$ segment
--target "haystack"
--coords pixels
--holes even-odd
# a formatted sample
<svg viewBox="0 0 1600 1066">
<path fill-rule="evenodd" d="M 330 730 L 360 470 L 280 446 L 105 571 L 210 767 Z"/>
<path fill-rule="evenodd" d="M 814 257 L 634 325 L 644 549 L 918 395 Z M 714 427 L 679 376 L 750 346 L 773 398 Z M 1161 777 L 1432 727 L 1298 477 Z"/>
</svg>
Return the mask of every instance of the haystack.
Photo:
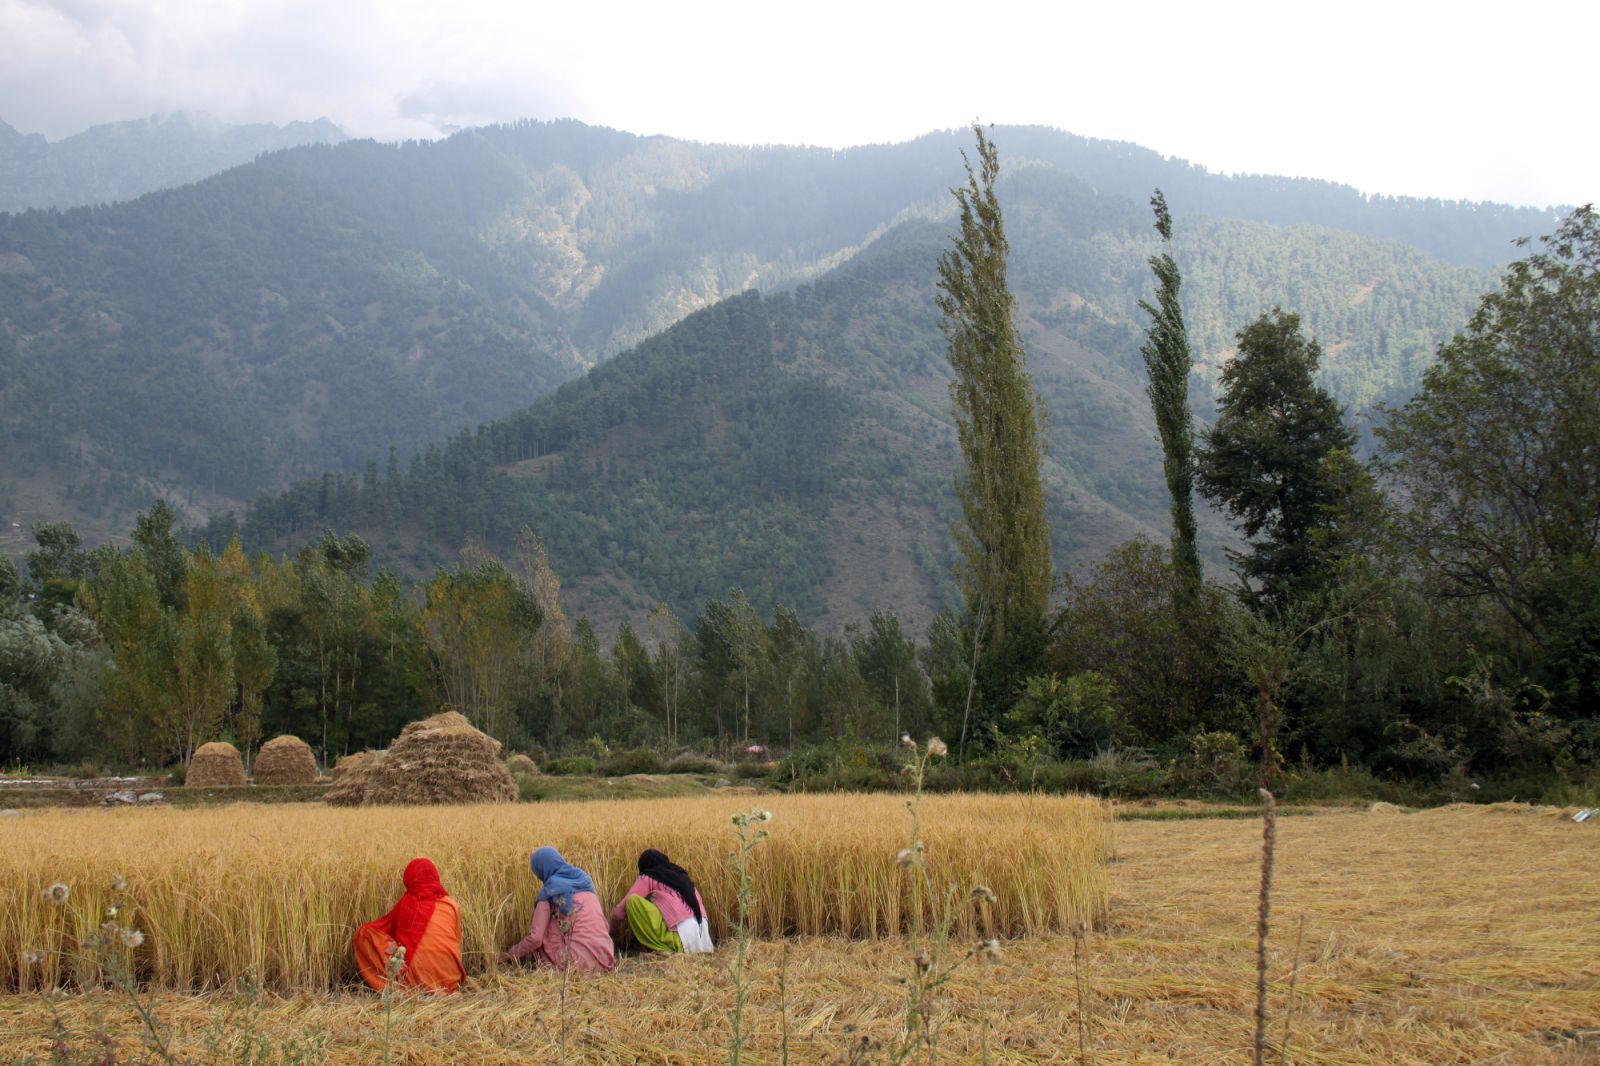
<svg viewBox="0 0 1600 1066">
<path fill-rule="evenodd" d="M 507 768 L 513 775 L 538 776 L 540 772 L 538 766 L 531 757 L 523 753 L 515 753 L 507 761 Z"/>
<path fill-rule="evenodd" d="M 426 805 L 514 802 L 518 794 L 514 781 L 501 759 L 501 744 L 471 726 L 467 719 L 456 712 L 447 712 L 406 726 L 372 774 L 363 801 L 369 804 Z"/>
<path fill-rule="evenodd" d="M 195 751 L 188 766 L 184 781 L 187 787 L 242 787 L 247 785 L 241 755 L 234 746 L 225 742 L 212 742 L 203 745 Z"/>
<path fill-rule="evenodd" d="M 342 756 L 332 768 L 331 775 L 336 781 L 349 774 L 357 771 L 366 772 L 370 771 L 373 760 L 379 757 L 382 753 L 369 750 Z"/>
<path fill-rule="evenodd" d="M 318 767 L 309 745 L 293 735 L 281 735 L 262 745 L 255 760 L 252 776 L 257 785 L 297 785 L 314 784 L 318 776 Z"/>
<path fill-rule="evenodd" d="M 374 773 L 383 758 L 383 752 L 364 751 L 341 758 L 333 771 L 335 783 L 323 796 L 324 801 L 334 806 L 357 807 L 363 804 Z"/>
</svg>

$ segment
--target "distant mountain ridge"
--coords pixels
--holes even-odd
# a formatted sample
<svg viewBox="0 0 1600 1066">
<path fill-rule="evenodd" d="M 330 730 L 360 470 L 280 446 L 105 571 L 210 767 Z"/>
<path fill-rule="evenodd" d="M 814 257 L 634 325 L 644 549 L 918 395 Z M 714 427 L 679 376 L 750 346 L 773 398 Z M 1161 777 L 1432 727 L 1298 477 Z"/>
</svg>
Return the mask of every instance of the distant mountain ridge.
<svg viewBox="0 0 1600 1066">
<path fill-rule="evenodd" d="M 250 161 L 265 152 L 314 144 L 336 144 L 348 138 L 327 118 L 276 125 L 268 123 L 229 125 L 202 112 L 176 112 L 139 119 L 99 125 L 52 143 L 40 134 L 24 135 L 0 119 L 0 212 L 16 212 L 34 208 L 62 208 L 127 201 L 157 190 L 187 184 Z"/>
<path fill-rule="evenodd" d="M 948 222 L 910 219 L 820 278 L 772 294 L 744 293 L 694 314 L 523 410 L 428 450 L 407 470 L 308 480 L 257 502 L 242 519 L 213 523 L 209 536 L 219 545 L 237 531 L 251 548 L 290 549 L 330 527 L 366 533 L 381 561 L 416 574 L 450 562 L 469 538 L 506 552 L 524 525 L 542 537 L 564 582 L 569 606 L 608 628 L 665 600 L 684 618 L 737 584 L 764 613 L 780 602 L 832 633 L 887 606 L 917 629 L 953 597 L 951 525 L 958 460 L 934 287 L 938 255 L 948 244 Z M 1047 167 L 1030 167 L 1003 178 L 999 189 L 1013 248 L 1010 275 L 1034 384 L 1047 409 L 1045 481 L 1058 572 L 1082 573 L 1129 536 L 1166 540 L 1167 504 L 1154 425 L 1144 387 L 1138 298 L 1150 291 L 1148 256 L 1158 247 L 1147 209 Z M 1355 403 L 1411 385 L 1437 344 L 1463 321 L 1489 276 L 1446 265 L 1404 245 L 1317 227 L 1180 217 L 1174 255 L 1185 268 L 1195 344 L 1206 368 L 1192 380 L 1197 413 L 1210 415 L 1210 381 L 1236 329 L 1275 303 L 1299 309 L 1327 350 L 1326 378 Z M 1202 551 L 1216 565 L 1232 539 L 1225 522 L 1202 508 Z"/>
<path fill-rule="evenodd" d="M 348 472 L 410 455 L 457 432 L 522 410 L 558 386 L 705 307 L 749 289 L 783 291 L 848 262 L 905 221 L 945 220 L 970 132 L 945 130 L 902 144 L 849 149 L 743 148 L 637 136 L 566 120 L 471 129 L 441 141 L 382 145 L 366 140 L 277 151 L 199 182 L 106 207 L 0 215 L 0 513 L 30 520 L 64 514 L 116 531 L 158 491 L 175 497 L 199 517 L 324 470 Z M 1250 239 L 1193 243 L 1193 324 L 1209 358 L 1225 354 L 1238 311 L 1290 290 L 1324 306 L 1318 321 L 1347 320 L 1350 338 L 1329 367 L 1356 401 L 1415 379 L 1441 329 L 1453 329 L 1483 283 L 1461 271 L 1509 259 L 1514 237 L 1553 230 L 1551 212 L 1365 196 L 1333 183 L 1219 176 L 1132 145 L 1083 138 L 1040 127 L 996 127 L 1007 183 L 1020 188 L 1035 176 L 1071 178 L 1092 195 L 1042 209 L 1041 232 L 1064 236 L 1025 252 L 1061 280 L 1062 305 L 1039 304 L 1040 316 L 1088 315 L 1124 350 L 1147 279 L 1148 195 L 1159 184 L 1194 239 L 1218 227 Z M 1357 283 L 1377 301 L 1315 280 L 1348 277 L 1356 262 L 1371 268 Z M 1116 236 L 1095 230 L 1115 213 Z"/>
</svg>

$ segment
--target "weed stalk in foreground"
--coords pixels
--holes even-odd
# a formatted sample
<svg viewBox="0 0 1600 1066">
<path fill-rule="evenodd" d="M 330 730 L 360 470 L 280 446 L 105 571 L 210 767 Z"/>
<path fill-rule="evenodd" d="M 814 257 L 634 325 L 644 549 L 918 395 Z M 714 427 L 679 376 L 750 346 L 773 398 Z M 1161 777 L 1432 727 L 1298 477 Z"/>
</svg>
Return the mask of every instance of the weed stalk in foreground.
<svg viewBox="0 0 1600 1066">
<path fill-rule="evenodd" d="M 748 1035 L 744 1026 L 744 1014 L 749 995 L 750 983 L 747 965 L 751 941 L 750 914 L 753 892 L 749 864 L 750 853 L 768 836 L 767 830 L 753 828 L 772 819 L 770 811 L 759 808 L 733 815 L 733 820 L 739 844 L 730 855 L 735 867 L 739 885 L 734 929 L 736 941 L 736 957 L 728 968 L 734 991 L 734 1004 L 729 1013 L 730 1027 L 729 1066 L 738 1066 Z"/>
<path fill-rule="evenodd" d="M 778 976 L 781 1028 L 781 1066 L 789 1066 L 789 1017 L 787 997 L 787 972 L 793 943 L 785 938 Z"/>
<path fill-rule="evenodd" d="M 1263 818 L 1264 824 L 1257 934 L 1257 991 L 1255 1013 L 1254 1066 L 1263 1066 L 1266 1046 L 1267 1014 L 1267 951 L 1271 898 L 1271 886 L 1275 853 L 1276 803 L 1272 793 L 1264 788 L 1259 790 L 1264 803 Z"/>
<path fill-rule="evenodd" d="M 935 885 L 927 865 L 927 849 L 921 838 L 920 808 L 927 765 L 933 759 L 948 755 L 947 745 L 935 736 L 921 748 L 907 735 L 901 741 L 913 753 L 905 771 L 912 777 L 913 796 L 905 802 L 912 821 L 910 843 L 897 854 L 897 864 L 910 872 L 912 891 L 912 968 L 907 980 L 907 1000 L 904 1029 L 893 1056 L 895 1064 L 906 1062 L 920 1051 L 931 1055 L 937 1035 L 932 1007 L 934 994 L 949 981 L 956 970 L 981 951 L 998 958 L 999 942 L 992 939 L 980 943 L 952 962 L 945 962 L 950 933 L 956 920 L 959 886 L 952 882 L 942 893 Z M 993 902 L 993 893 L 986 888 L 973 890 L 972 901 Z M 924 914 L 935 899 L 941 901 L 930 922 Z"/>
<path fill-rule="evenodd" d="M 393 944 L 388 951 L 388 958 L 385 965 L 385 983 L 382 993 L 382 999 L 384 1018 L 384 1064 L 388 1066 L 391 1060 L 393 1004 L 396 984 L 406 965 L 406 948 L 399 944 Z"/>
<path fill-rule="evenodd" d="M 171 1030 L 156 1018 L 154 988 L 142 997 L 133 964 L 133 952 L 145 942 L 144 934 L 129 922 L 136 908 L 127 895 L 127 883 L 119 873 L 112 879 L 112 903 L 106 908 L 105 919 L 98 928 L 81 939 L 79 953 L 70 956 L 79 986 L 86 990 L 104 979 L 129 1002 L 139 1020 L 146 1053 L 167 1066 L 178 1066 L 171 1050 Z M 45 998 L 54 1019 L 53 1062 L 72 1062 L 72 1052 L 55 998 L 58 988 L 52 988 Z M 69 885 L 57 882 L 43 892 L 45 901 L 60 910 L 73 926 L 87 924 L 72 903 Z M 97 1040 L 105 1047 L 104 1056 L 86 1052 L 86 1062 L 116 1061 L 109 1036 L 101 1032 Z M 46 957 L 41 950 L 23 952 L 24 961 L 30 964 L 42 963 Z"/>
<path fill-rule="evenodd" d="M 1295 1005 L 1295 994 L 1298 972 L 1303 946 L 1306 921 L 1305 915 L 1301 913 L 1299 921 L 1299 928 L 1293 962 L 1291 969 L 1282 1040 L 1280 1046 L 1279 1066 L 1287 1066 L 1292 1022 Z"/>
<path fill-rule="evenodd" d="M 1080 920 L 1073 924 L 1072 931 L 1074 942 L 1074 975 L 1078 1004 L 1077 1016 L 1080 1057 L 1080 1064 L 1090 1064 L 1088 1034 L 1089 1025 L 1090 997 L 1086 974 L 1086 942 L 1088 931 L 1088 923 Z"/>
</svg>

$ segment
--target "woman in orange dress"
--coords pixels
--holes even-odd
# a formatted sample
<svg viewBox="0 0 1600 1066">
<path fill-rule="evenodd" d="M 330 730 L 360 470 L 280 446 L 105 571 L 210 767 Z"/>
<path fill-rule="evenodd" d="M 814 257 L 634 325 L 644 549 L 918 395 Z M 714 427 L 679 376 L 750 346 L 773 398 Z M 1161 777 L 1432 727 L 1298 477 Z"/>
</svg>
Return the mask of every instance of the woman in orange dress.
<svg viewBox="0 0 1600 1066">
<path fill-rule="evenodd" d="M 408 864 L 402 877 L 406 892 L 387 915 L 357 929 L 353 945 L 358 968 L 367 985 L 382 992 L 397 967 L 399 983 L 422 992 L 453 994 L 466 976 L 462 962 L 459 907 L 445 891 L 433 862 L 419 857 Z M 394 957 L 403 949 L 404 954 L 397 963 Z"/>
</svg>

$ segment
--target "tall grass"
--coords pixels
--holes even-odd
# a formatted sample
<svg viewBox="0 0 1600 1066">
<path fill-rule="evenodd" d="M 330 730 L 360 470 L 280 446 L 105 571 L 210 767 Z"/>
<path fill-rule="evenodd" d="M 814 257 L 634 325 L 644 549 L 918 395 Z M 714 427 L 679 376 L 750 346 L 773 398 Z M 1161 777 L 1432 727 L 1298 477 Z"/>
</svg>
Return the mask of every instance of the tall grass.
<svg viewBox="0 0 1600 1066">
<path fill-rule="evenodd" d="M 115 875 L 125 875 L 145 942 L 134 961 L 142 979 L 175 989 L 233 986 L 250 977 L 275 990 L 328 988 L 355 979 L 349 944 L 356 926 L 387 911 L 401 892 L 400 872 L 413 856 L 431 857 L 460 908 L 468 970 L 481 971 L 524 933 L 538 885 L 527 869 L 527 854 L 549 843 L 592 874 L 604 903 L 613 904 L 636 876 L 636 856 L 645 847 L 661 848 L 697 879 L 717 936 L 726 935 L 739 888 L 727 862 L 725 826 L 748 799 L 716 797 L 570 805 L 403 809 L 241 805 L 207 810 L 83 810 L 29 815 L 9 822 L 0 856 L 0 990 L 48 987 L 71 980 L 62 963 L 94 929 Z M 1098 801 L 1073 797 L 939 796 L 924 800 L 922 832 L 933 864 L 990 886 L 995 936 L 1030 936 L 1068 930 L 1076 920 L 1099 918 L 1107 908 L 1107 860 L 1113 829 L 1110 809 Z M 755 936 L 800 934 L 874 938 L 901 934 L 912 916 L 908 888 L 891 858 L 904 841 L 904 803 L 892 795 L 774 796 L 771 838 L 749 859 L 754 888 L 749 918 Z M 76 919 L 41 899 L 41 891 L 57 880 L 70 884 L 88 919 Z M 24 962 L 27 950 L 43 951 L 42 964 Z"/>
</svg>

